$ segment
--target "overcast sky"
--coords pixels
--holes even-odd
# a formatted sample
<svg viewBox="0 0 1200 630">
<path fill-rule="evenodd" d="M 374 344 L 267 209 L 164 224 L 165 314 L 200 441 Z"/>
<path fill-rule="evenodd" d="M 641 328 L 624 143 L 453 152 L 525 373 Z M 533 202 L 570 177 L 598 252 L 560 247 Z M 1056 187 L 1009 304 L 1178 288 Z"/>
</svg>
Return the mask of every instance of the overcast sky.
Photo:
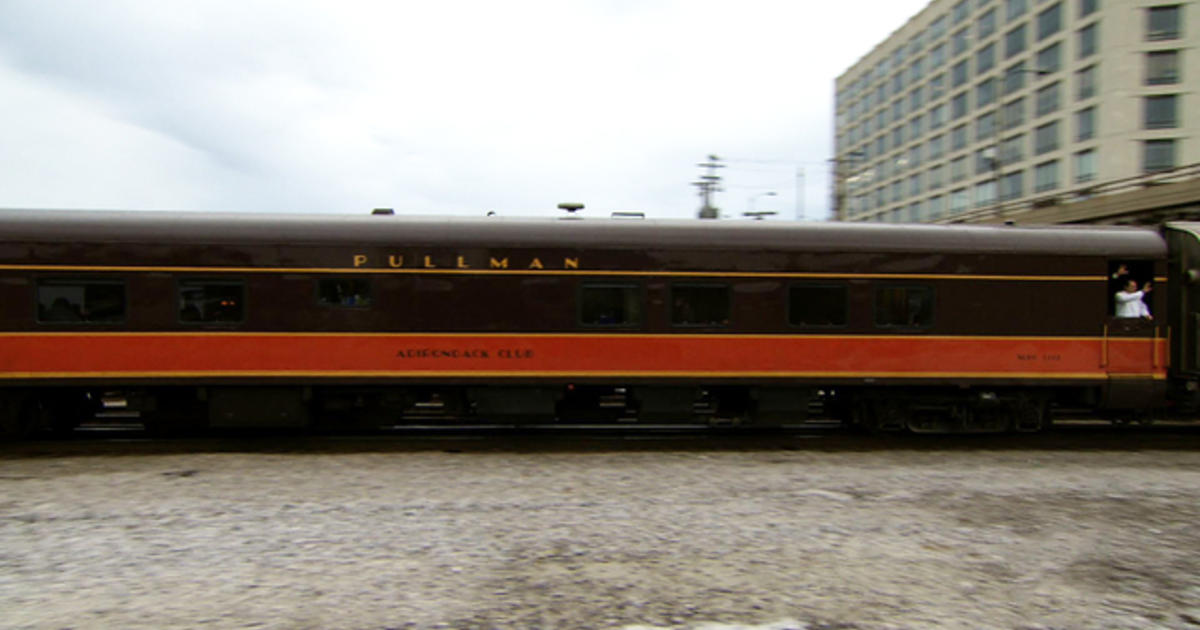
<svg viewBox="0 0 1200 630">
<path fill-rule="evenodd" d="M 827 218 L 833 79 L 924 6 L 927 0 L 758 0 L 346 1 L 0 0 L 0 207 L 103 208 L 221 211 L 366 212 L 377 206 L 408 214 L 554 214 L 559 201 L 585 202 L 589 216 L 641 210 L 651 217 L 693 217 L 700 203 L 692 183 L 709 153 L 726 158 L 725 189 L 715 200 L 726 215 L 737 216 L 752 206 L 792 219 L 801 206 L 807 219 Z"/>
</svg>

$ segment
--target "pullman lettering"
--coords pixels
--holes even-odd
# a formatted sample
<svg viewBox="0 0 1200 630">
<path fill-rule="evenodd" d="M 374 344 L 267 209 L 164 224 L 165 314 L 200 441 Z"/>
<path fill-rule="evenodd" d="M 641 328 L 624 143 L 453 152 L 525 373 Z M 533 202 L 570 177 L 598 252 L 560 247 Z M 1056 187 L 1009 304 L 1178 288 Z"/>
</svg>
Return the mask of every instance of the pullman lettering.
<svg viewBox="0 0 1200 630">
<path fill-rule="evenodd" d="M 393 268 L 465 270 L 473 269 L 486 270 L 535 270 L 556 269 L 571 270 L 580 268 L 579 257 L 546 258 L 538 256 L 519 259 L 507 256 L 499 257 L 475 258 L 462 255 L 443 256 L 428 254 L 420 254 L 412 257 L 401 254 L 392 254 L 376 257 L 361 253 L 352 255 L 352 268 Z"/>
</svg>

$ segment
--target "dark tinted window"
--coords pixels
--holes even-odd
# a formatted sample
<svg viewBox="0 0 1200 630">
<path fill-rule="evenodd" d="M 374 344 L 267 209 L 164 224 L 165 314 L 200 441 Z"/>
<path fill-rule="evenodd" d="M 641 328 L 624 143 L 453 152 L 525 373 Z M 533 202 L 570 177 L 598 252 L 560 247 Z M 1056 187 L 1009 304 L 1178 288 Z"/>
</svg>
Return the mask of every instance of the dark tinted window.
<svg viewBox="0 0 1200 630">
<path fill-rule="evenodd" d="M 356 307 L 366 307 L 372 305 L 371 288 L 370 281 L 365 279 L 328 278 L 318 280 L 317 287 L 317 300 L 319 304 L 331 306 Z"/>
<path fill-rule="evenodd" d="M 789 291 L 789 323 L 798 326 L 844 326 L 847 322 L 847 291 L 845 287 L 835 286 L 802 285 L 791 287 Z"/>
<path fill-rule="evenodd" d="M 213 280 L 184 280 L 179 282 L 179 316 L 181 322 L 201 323 L 206 322 L 240 322 L 244 320 L 244 284 L 239 281 Z"/>
<path fill-rule="evenodd" d="M 125 319 L 125 286 L 122 281 L 112 280 L 63 279 L 59 280 L 42 280 L 37 282 L 37 321 L 44 323 L 122 323 Z"/>
<path fill-rule="evenodd" d="M 641 290 L 635 285 L 613 284 L 586 284 L 581 287 L 580 300 L 580 320 L 582 324 L 592 326 L 638 326 L 642 320 L 642 309 Z"/>
<path fill-rule="evenodd" d="M 674 285 L 671 290 L 671 320 L 674 325 L 715 326 L 724 326 L 729 324 L 731 308 L 729 288 L 723 285 Z"/>
<path fill-rule="evenodd" d="M 933 291 L 928 287 L 912 286 L 877 287 L 875 298 L 875 324 L 880 327 L 929 327 L 933 320 Z"/>
</svg>

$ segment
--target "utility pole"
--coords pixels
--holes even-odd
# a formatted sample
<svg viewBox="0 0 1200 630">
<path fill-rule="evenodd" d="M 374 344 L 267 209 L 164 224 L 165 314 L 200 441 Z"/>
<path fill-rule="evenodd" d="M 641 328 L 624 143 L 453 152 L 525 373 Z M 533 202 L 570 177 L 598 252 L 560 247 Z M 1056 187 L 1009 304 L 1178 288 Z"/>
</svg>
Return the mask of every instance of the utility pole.
<svg viewBox="0 0 1200 630">
<path fill-rule="evenodd" d="M 696 165 L 707 170 L 700 176 L 698 180 L 691 183 L 698 188 L 702 204 L 697 217 L 703 219 L 719 219 L 719 209 L 712 205 L 712 194 L 723 191 L 719 184 L 721 177 L 716 175 L 717 169 L 726 167 L 720 163 L 720 158 L 716 155 L 711 154 L 707 156 L 707 161 Z"/>
</svg>

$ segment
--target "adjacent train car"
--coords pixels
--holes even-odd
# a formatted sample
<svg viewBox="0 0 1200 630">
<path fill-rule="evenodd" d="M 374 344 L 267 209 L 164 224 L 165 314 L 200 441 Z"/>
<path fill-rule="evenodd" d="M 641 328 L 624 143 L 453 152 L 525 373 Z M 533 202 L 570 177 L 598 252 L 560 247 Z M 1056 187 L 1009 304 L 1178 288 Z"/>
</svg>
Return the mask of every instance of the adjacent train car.
<svg viewBox="0 0 1200 630">
<path fill-rule="evenodd" d="M 0 214 L 0 424 L 9 435 L 45 429 L 66 430 L 97 416 L 127 416 L 158 430 L 188 427 L 365 427 L 444 423 L 684 423 L 768 425 L 797 422 L 812 408 L 869 428 L 926 431 L 1038 430 L 1055 408 L 1078 407 L 1125 415 L 1163 409 L 1195 392 L 1200 303 L 1189 291 L 1200 263 L 1195 225 L 1175 224 L 1165 231 L 1114 227 L 902 226 L 820 223 L 401 217 L 8 210 Z M 1150 287 L 1145 318 L 1115 318 L 1113 294 L 1127 279 Z"/>
</svg>

